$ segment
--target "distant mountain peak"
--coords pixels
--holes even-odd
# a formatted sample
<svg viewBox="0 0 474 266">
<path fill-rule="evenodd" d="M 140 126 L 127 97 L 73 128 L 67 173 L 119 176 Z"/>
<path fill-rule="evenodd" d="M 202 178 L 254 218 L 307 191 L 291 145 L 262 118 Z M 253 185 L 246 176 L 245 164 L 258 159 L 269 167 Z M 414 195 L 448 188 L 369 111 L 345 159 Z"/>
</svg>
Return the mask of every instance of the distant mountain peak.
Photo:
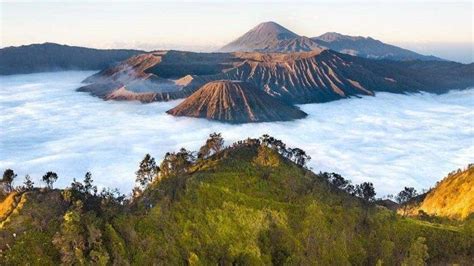
<svg viewBox="0 0 474 266">
<path fill-rule="evenodd" d="M 309 38 L 301 36 L 291 31 L 277 23 L 272 21 L 260 23 L 256 26 L 237 39 L 223 47 L 218 51 L 225 52 L 234 52 L 239 51 L 248 52 L 252 51 L 269 52 L 292 52 L 309 51 L 317 49 L 321 47 L 315 42 Z"/>
<path fill-rule="evenodd" d="M 381 41 L 371 37 L 353 36 L 345 35 L 335 32 L 327 32 L 319 36 L 311 38 L 311 39 L 320 46 L 339 52 L 361 57 L 373 59 L 385 59 L 406 61 L 415 60 L 425 60 L 429 61 L 436 60 L 442 60 L 433 56 L 427 56 L 416 53 L 412 51 L 388 44 L 384 43 Z"/>
<path fill-rule="evenodd" d="M 260 37 L 272 37 L 281 40 L 289 39 L 298 37 L 300 36 L 291 31 L 277 23 L 272 21 L 267 21 L 269 22 L 264 22 L 259 24 L 249 31 L 244 35 L 257 35 Z"/>
<path fill-rule="evenodd" d="M 359 40 L 366 39 L 366 38 L 359 36 L 351 36 L 342 34 L 335 32 L 327 32 L 315 38 L 326 42 L 331 42 L 341 40 Z"/>
</svg>

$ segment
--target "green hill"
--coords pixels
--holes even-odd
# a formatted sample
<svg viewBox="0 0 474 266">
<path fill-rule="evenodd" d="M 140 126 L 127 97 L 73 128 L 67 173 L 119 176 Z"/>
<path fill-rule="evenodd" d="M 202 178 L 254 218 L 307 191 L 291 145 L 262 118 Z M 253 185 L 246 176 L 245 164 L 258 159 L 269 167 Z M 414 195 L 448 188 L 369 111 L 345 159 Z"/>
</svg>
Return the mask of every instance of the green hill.
<svg viewBox="0 0 474 266">
<path fill-rule="evenodd" d="M 197 155 L 183 149 L 175 153 L 168 153 L 161 164 L 159 176 L 148 176 L 144 169 L 156 169 L 152 160 L 141 163 L 142 189 L 134 189 L 134 199 L 128 200 L 110 190 L 94 195 L 90 186 L 76 182 L 68 190 L 35 190 L 23 192 L 21 203 L 0 230 L 0 265 L 39 264 L 56 264 L 61 261 L 65 264 L 134 265 L 164 264 L 169 265 L 216 265 L 374 265 L 378 263 L 385 265 L 416 265 L 424 261 L 430 264 L 457 263 L 472 264 L 474 253 L 474 222 L 467 220 L 462 224 L 448 226 L 404 218 L 389 210 L 373 203 L 373 194 L 364 200 L 360 191 L 363 186 L 352 186 L 339 175 L 323 173 L 316 174 L 303 167 L 308 158 L 300 149 L 290 149 L 276 139 L 266 137 L 261 140 L 248 139 L 221 150 L 222 141 L 209 139 Z"/>
</svg>

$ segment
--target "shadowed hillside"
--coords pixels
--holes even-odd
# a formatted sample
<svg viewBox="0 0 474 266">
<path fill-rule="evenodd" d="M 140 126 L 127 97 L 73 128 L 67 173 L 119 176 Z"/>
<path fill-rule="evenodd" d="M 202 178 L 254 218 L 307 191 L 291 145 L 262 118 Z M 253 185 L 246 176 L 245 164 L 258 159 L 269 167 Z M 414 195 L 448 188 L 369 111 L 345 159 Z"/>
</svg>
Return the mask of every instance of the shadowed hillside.
<svg viewBox="0 0 474 266">
<path fill-rule="evenodd" d="M 0 75 L 25 74 L 29 73 L 53 71 L 78 70 L 95 70 L 102 69 L 126 59 L 132 56 L 144 52 L 137 50 L 115 49 L 105 50 L 64 45 L 52 43 L 45 43 L 41 44 L 34 44 L 15 47 L 8 47 L 0 49 Z"/>
</svg>

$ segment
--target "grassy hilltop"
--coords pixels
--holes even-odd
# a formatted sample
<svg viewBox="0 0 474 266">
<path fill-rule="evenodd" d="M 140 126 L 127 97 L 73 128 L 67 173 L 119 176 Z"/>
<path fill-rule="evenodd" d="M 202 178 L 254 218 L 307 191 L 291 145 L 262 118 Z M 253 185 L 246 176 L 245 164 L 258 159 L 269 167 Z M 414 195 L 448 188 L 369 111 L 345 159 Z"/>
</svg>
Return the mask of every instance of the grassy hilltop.
<svg viewBox="0 0 474 266">
<path fill-rule="evenodd" d="M 0 203 L 0 265 L 36 264 L 41 265 L 65 264 L 134 265 L 164 264 L 169 265 L 284 265 L 411 265 L 457 263 L 472 265 L 474 254 L 474 218 L 447 224 L 434 223 L 401 216 L 395 212 L 374 203 L 374 195 L 367 183 L 353 186 L 338 174 L 314 173 L 304 167 L 309 158 L 302 150 L 289 148 L 274 138 L 249 139 L 223 149 L 219 135 L 213 135 L 196 155 L 183 149 L 175 153 L 168 153 L 158 168 L 153 159 L 146 156 L 137 173 L 139 183 L 130 199 L 108 189 L 96 194 L 90 177 L 83 183 L 75 181 L 70 188 L 62 190 L 57 189 L 31 188 L 12 193 Z"/>
</svg>

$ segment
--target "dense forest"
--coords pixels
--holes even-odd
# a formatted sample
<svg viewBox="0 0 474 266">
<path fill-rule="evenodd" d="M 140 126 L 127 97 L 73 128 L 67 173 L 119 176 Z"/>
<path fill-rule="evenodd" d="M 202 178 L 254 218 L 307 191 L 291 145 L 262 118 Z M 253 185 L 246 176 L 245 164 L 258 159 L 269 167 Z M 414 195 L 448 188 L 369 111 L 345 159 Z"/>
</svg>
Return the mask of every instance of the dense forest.
<svg viewBox="0 0 474 266">
<path fill-rule="evenodd" d="M 37 187 L 29 176 L 25 177 L 24 184 L 14 188 L 11 183 L 18 178 L 12 169 L 6 169 L 2 181 L 4 194 L 0 200 L 0 265 L 133 265 L 390 265 L 460 264 L 471 266 L 474 262 L 474 217 L 470 216 L 463 220 L 453 220 L 429 216 L 410 217 L 400 212 L 405 204 L 419 197 L 414 189 L 408 187 L 395 196 L 400 206 L 399 212 L 383 206 L 388 201 L 376 199 L 376 191 L 371 183 L 354 184 L 337 173 L 314 173 L 305 166 L 311 158 L 301 149 L 287 147 L 282 141 L 266 135 L 258 139 L 248 139 L 226 146 L 220 134 L 213 133 L 196 153 L 185 149 L 167 153 L 160 164 L 148 153 L 141 162 L 136 173 L 136 185 L 129 197 L 107 188 L 100 191 L 94 184 L 92 174 L 87 172 L 82 182 L 75 179 L 66 189 L 54 189 L 54 182 L 59 178 L 55 172 L 48 172 L 42 178 L 45 186 Z"/>
</svg>

